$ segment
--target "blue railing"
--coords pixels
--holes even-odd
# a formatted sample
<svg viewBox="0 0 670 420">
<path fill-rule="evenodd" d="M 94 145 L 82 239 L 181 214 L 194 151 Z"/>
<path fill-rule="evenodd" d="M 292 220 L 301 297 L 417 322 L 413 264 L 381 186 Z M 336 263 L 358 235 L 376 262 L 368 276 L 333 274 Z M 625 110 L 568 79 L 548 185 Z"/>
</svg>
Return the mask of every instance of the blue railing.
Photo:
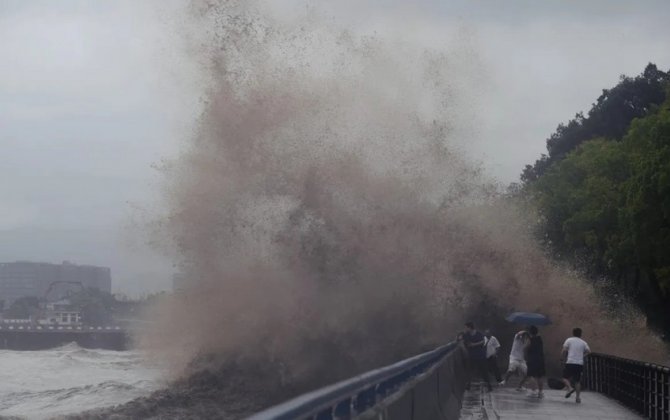
<svg viewBox="0 0 670 420">
<path fill-rule="evenodd" d="M 322 420 L 354 418 L 364 414 L 379 413 L 396 413 L 397 418 L 410 419 L 433 418 L 457 418 L 467 374 L 467 357 L 462 346 L 453 342 L 436 349 L 396 363 L 303 395 L 254 415 L 249 420 L 266 420 L 270 419 L 283 420 L 307 419 Z M 420 388 L 422 392 L 414 392 Z"/>
</svg>

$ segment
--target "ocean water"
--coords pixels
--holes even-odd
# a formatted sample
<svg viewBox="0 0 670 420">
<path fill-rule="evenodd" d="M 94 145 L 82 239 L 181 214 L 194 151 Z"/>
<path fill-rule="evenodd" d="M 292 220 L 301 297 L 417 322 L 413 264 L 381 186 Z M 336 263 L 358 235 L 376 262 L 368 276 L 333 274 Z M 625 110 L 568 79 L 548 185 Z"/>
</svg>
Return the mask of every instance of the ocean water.
<svg viewBox="0 0 670 420">
<path fill-rule="evenodd" d="M 162 371 L 157 365 L 152 365 L 142 353 L 135 351 L 118 351 L 85 349 L 73 344 L 54 349 L 39 351 L 20 351 L 0 350 L 0 416 L 14 416 L 29 419 L 41 419 L 119 404 L 150 393 L 164 385 Z"/>
</svg>

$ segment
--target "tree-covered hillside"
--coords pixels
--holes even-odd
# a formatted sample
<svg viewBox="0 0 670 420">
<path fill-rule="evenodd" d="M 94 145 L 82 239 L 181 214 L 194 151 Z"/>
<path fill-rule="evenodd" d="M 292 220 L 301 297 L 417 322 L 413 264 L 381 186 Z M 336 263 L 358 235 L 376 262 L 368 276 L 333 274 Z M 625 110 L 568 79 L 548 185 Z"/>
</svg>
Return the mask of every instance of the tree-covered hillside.
<svg viewBox="0 0 670 420">
<path fill-rule="evenodd" d="M 613 280 L 618 289 L 639 303 L 647 315 L 650 325 L 670 332 L 670 94 L 670 75 L 651 64 L 636 78 L 623 77 L 617 86 L 603 93 L 586 117 L 580 114 L 566 125 L 561 125 L 547 141 L 548 155 L 544 155 L 532 166 L 528 165 L 522 174 L 523 190 L 538 207 L 542 222 L 540 230 L 557 257 L 580 265 L 592 278 Z"/>
<path fill-rule="evenodd" d="M 670 76 L 667 72 L 660 71 L 654 64 L 649 64 L 641 74 L 634 78 L 622 76 L 620 82 L 613 89 L 605 89 L 586 116 L 581 112 L 577 113 L 575 117 L 566 124 L 560 124 L 556 130 L 546 142 L 548 154 L 544 154 L 532 165 L 527 165 L 523 171 L 520 179 L 525 183 L 531 182 L 541 177 L 552 164 L 563 159 L 565 155 L 587 140 L 602 137 L 614 140 L 619 140 L 624 136 L 632 120 L 636 118 L 644 117 L 653 109 L 664 101 L 666 97 L 666 89 Z"/>
</svg>

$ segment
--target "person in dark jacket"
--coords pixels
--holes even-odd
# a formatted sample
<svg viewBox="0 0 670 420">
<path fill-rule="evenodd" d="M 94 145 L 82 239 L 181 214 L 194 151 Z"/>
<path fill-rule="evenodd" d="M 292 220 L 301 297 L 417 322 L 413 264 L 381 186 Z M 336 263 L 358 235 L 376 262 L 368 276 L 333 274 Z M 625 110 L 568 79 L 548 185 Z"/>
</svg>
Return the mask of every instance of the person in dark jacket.
<svg viewBox="0 0 670 420">
<path fill-rule="evenodd" d="M 492 387 L 489 379 L 488 368 L 486 362 L 486 339 L 482 333 L 476 330 L 472 322 L 465 323 L 466 330 L 463 336 L 463 342 L 468 351 L 471 369 L 479 375 L 487 387 L 488 391 L 492 391 Z"/>
<path fill-rule="evenodd" d="M 526 357 L 527 365 L 527 376 L 535 381 L 538 391 L 537 398 L 544 398 L 543 389 L 543 379 L 546 374 L 545 369 L 545 364 L 542 338 L 538 334 L 538 329 L 534 326 L 529 327 L 530 338 L 529 345 L 528 345 Z"/>
</svg>

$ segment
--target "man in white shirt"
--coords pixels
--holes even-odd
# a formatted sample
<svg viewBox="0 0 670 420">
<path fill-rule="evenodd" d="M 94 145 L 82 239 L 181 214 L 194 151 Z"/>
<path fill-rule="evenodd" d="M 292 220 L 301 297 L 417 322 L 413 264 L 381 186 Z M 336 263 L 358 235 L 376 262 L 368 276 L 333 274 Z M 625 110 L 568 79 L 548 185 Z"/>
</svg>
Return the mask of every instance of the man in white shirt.
<svg viewBox="0 0 670 420">
<path fill-rule="evenodd" d="M 576 390 L 576 402 L 581 403 L 580 395 L 581 387 L 580 381 L 584 363 L 584 359 L 591 351 L 587 343 L 581 339 L 582 332 L 581 328 L 573 328 L 573 336 L 565 340 L 562 351 L 562 359 L 566 361 L 563 373 L 563 380 L 568 390 L 564 398 L 569 398 Z"/>
<path fill-rule="evenodd" d="M 499 368 L 497 359 L 497 355 L 498 351 L 501 346 L 499 342 L 495 336 L 492 336 L 491 331 L 487 329 L 485 332 L 486 342 L 486 354 L 488 369 L 495 375 L 496 383 L 500 383 L 502 380 Z"/>
<path fill-rule="evenodd" d="M 522 330 L 515 334 L 510 354 L 508 370 L 503 381 L 498 384 L 504 386 L 510 378 L 512 374 L 516 373 L 520 375 L 522 379 L 521 380 L 517 387 L 517 391 L 522 391 L 522 387 L 527 378 L 527 365 L 525 359 L 525 351 L 529 343 L 529 335 L 526 330 Z"/>
</svg>

